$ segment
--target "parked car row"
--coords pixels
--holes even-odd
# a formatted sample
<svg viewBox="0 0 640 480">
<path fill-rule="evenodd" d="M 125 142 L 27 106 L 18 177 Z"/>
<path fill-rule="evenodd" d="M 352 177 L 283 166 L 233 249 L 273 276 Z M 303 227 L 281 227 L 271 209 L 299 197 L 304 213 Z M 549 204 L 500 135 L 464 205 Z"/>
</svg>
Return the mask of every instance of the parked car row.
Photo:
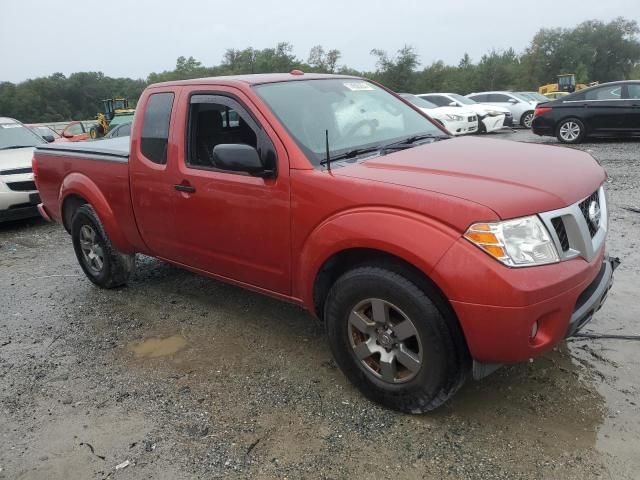
<svg viewBox="0 0 640 480">
<path fill-rule="evenodd" d="M 536 108 L 532 125 L 533 132 L 538 135 L 545 136 L 556 136 L 560 142 L 570 144 L 581 143 L 586 137 L 622 137 L 640 135 L 640 80 L 605 83 L 584 89 L 540 105 Z"/>
<path fill-rule="evenodd" d="M 444 126 L 454 135 L 477 132 L 484 133 L 495 131 L 505 127 L 520 126 L 526 128 L 531 128 L 535 109 L 538 103 L 549 101 L 546 97 L 534 92 L 490 91 L 492 92 L 475 92 L 464 96 L 453 93 L 426 93 L 414 95 L 400 94 L 405 98 L 423 110 Z M 454 130 L 452 127 L 453 117 L 469 118 L 475 116 L 476 128 L 472 129 L 456 124 Z"/>
</svg>

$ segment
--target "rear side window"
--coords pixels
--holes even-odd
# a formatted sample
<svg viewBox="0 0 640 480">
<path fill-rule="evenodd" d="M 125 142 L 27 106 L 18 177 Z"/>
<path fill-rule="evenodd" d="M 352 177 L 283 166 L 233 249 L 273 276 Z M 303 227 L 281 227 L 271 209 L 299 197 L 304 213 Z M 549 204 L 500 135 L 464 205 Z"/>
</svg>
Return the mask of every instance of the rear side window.
<svg viewBox="0 0 640 480">
<path fill-rule="evenodd" d="M 585 100 L 620 100 L 622 97 L 622 86 L 607 86 L 604 87 L 593 89 L 585 92 Z"/>
<path fill-rule="evenodd" d="M 510 97 L 506 95 L 500 94 L 490 94 L 489 97 L 489 102 L 498 103 L 506 103 L 508 102 Z"/>
<path fill-rule="evenodd" d="M 448 106 L 451 102 L 451 100 L 443 96 L 435 95 L 429 95 L 431 96 L 426 96 L 423 98 L 431 102 L 440 107 L 444 106 Z"/>
<path fill-rule="evenodd" d="M 150 96 L 146 106 L 143 122 L 143 128 L 141 140 L 141 150 L 144 156 L 153 162 L 159 164 L 165 164 L 167 160 L 167 149 L 170 117 L 174 98 L 174 93 L 158 93 Z"/>
<path fill-rule="evenodd" d="M 627 91 L 628 93 L 627 98 L 632 99 L 640 99 L 640 84 L 629 84 L 627 87 Z"/>
</svg>

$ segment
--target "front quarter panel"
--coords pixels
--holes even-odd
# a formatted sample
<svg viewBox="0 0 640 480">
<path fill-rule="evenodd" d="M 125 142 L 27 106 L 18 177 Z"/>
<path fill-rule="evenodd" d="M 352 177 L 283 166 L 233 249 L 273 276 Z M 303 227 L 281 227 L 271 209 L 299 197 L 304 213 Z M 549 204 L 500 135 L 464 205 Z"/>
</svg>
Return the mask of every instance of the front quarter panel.
<svg viewBox="0 0 640 480">
<path fill-rule="evenodd" d="M 304 303 L 311 311 L 313 302 L 313 286 L 317 273 L 325 262 L 335 254 L 348 249 L 363 248 L 381 251 L 398 257 L 413 265 L 428 275 L 442 256 L 461 234 L 427 217 L 414 213 L 386 207 L 362 207 L 337 213 L 325 221 L 314 230 L 305 243 L 300 258 L 297 278 L 304 279 L 302 293 Z"/>
</svg>

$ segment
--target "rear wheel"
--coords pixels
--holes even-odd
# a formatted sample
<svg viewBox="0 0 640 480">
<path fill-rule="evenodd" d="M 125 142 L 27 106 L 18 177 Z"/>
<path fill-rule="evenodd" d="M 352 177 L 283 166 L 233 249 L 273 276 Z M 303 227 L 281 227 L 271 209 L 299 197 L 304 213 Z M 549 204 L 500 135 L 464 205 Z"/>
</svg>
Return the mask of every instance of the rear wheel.
<svg viewBox="0 0 640 480">
<path fill-rule="evenodd" d="M 585 128 L 583 123 L 578 118 L 569 118 L 561 121 L 558 125 L 556 131 L 556 136 L 560 142 L 568 144 L 576 144 L 583 141 L 585 134 Z"/>
<path fill-rule="evenodd" d="M 466 376 L 464 345 L 457 341 L 451 320 L 444 317 L 427 294 L 406 277 L 384 268 L 372 266 L 356 268 L 338 279 L 330 291 L 325 306 L 325 315 L 329 340 L 336 361 L 349 380 L 369 398 L 385 406 L 405 412 L 420 413 L 437 408 L 450 398 L 462 384 Z"/>
<path fill-rule="evenodd" d="M 97 285 L 103 288 L 114 288 L 125 284 L 135 267 L 135 255 L 121 253 L 114 248 L 104 230 L 101 223 L 94 210 L 88 203 L 78 207 L 72 219 L 71 232 L 74 249 L 81 267 L 88 278 Z"/>
<path fill-rule="evenodd" d="M 534 112 L 530 111 L 523 113 L 521 120 L 521 125 L 528 129 L 530 129 L 532 125 L 532 122 L 534 118 Z"/>
</svg>

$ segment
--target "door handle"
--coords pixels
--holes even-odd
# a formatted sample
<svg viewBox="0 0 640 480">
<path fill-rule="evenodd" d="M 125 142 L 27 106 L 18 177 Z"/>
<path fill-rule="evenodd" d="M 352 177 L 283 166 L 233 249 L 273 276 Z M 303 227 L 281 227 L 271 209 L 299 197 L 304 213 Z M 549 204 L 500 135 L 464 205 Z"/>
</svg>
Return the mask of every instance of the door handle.
<svg viewBox="0 0 640 480">
<path fill-rule="evenodd" d="M 176 184 L 178 185 L 174 185 L 175 190 L 182 192 L 189 193 L 195 193 L 196 191 L 195 187 L 194 187 L 190 185 Z"/>
</svg>

